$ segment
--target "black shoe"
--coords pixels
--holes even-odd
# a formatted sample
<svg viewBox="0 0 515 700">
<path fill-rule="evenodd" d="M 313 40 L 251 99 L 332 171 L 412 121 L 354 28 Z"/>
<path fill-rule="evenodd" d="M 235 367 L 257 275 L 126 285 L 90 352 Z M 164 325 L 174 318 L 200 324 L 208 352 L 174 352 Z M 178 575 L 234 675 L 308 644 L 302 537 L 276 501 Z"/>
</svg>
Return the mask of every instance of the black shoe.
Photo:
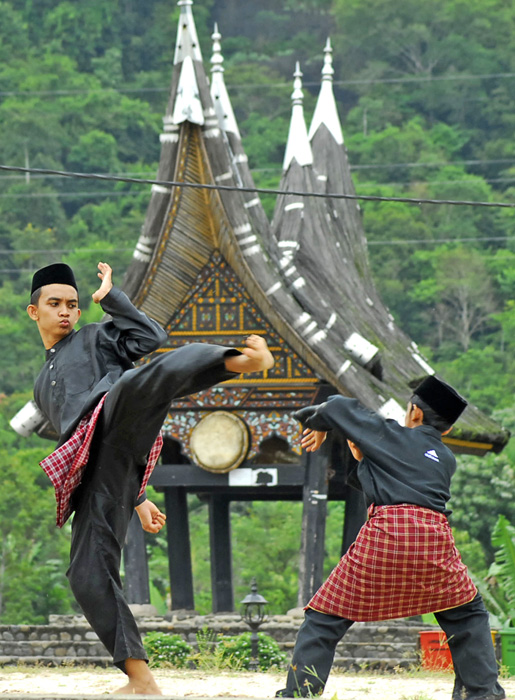
<svg viewBox="0 0 515 700">
<path fill-rule="evenodd" d="M 504 689 L 501 689 L 500 692 L 495 692 L 486 696 L 477 697 L 471 696 L 466 696 L 467 700 L 506 700 L 506 695 Z"/>
<path fill-rule="evenodd" d="M 295 696 L 286 689 L 281 689 L 276 692 L 275 697 L 293 697 Z"/>
</svg>

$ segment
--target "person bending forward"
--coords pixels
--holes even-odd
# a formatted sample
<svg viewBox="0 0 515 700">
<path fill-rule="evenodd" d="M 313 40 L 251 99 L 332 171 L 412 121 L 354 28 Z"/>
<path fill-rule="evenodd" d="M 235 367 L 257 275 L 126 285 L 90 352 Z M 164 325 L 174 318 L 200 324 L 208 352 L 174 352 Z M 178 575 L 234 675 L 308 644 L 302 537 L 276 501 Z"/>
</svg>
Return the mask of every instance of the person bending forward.
<svg viewBox="0 0 515 700">
<path fill-rule="evenodd" d="M 486 608 L 457 551 L 447 517 L 451 478 L 456 468 L 455 456 L 441 441 L 467 405 L 452 387 L 430 375 L 419 385 L 408 403 L 404 427 L 367 410 L 357 400 L 335 396 L 319 406 L 306 407 L 295 414 L 305 427 L 301 444 L 309 452 L 319 449 L 330 429 L 345 437 L 358 463 L 355 474 L 367 500 L 368 516 L 355 541 L 307 605 L 304 620 L 299 630 L 285 688 L 277 692 L 276 697 L 302 697 L 322 693 L 333 662 L 336 645 L 355 621 L 376 621 L 434 612 L 438 622 L 446 634 L 453 661 L 455 676 L 452 700 L 495 700 L 507 697 L 498 682 L 498 671 Z"/>
</svg>

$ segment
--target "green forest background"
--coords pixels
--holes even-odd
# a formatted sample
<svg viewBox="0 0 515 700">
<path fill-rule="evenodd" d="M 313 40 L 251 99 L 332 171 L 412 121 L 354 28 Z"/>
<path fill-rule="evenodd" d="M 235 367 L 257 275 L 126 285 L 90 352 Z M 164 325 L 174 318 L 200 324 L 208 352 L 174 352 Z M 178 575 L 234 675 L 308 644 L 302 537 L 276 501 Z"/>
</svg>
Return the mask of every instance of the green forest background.
<svg viewBox="0 0 515 700">
<path fill-rule="evenodd" d="M 515 7 L 509 0 L 285 0 L 199 0 L 192 6 L 207 70 L 211 53 L 211 36 L 215 20 L 223 36 L 225 79 L 257 186 L 278 187 L 291 112 L 292 76 L 297 59 L 303 72 L 306 118 L 309 124 L 319 89 L 325 39 L 330 35 L 334 52 L 334 88 L 358 194 L 491 202 L 515 202 Z M 178 15 L 175 0 L 0 0 L 0 164 L 145 177 L 155 176 L 159 154 L 159 135 L 168 96 Z M 37 437 L 24 440 L 10 429 L 8 421 L 31 396 L 32 383 L 44 358 L 37 331 L 25 314 L 30 276 L 36 267 L 61 259 L 75 267 L 80 289 L 94 291 L 98 259 L 110 262 L 120 283 L 139 235 L 149 197 L 149 186 L 2 172 L 0 178 L 0 462 L 2 481 L 0 508 L 0 623 L 44 622 L 50 613 L 64 613 L 75 609 L 66 579 L 69 526 L 60 531 L 54 526 L 54 495 L 37 463 L 52 447 Z M 474 403 L 509 428 L 515 427 L 515 238 L 513 209 L 361 202 L 375 284 L 400 326 L 417 342 L 434 367 Z M 301 504 L 234 504 L 232 517 L 236 601 L 246 594 L 253 575 L 276 614 L 296 606 Z M 451 503 L 456 540 L 474 577 L 483 578 L 493 557 L 491 532 L 499 513 L 515 523 L 515 448 L 509 445 L 500 456 L 460 457 Z M 196 607 L 201 613 L 211 610 L 206 505 L 190 499 Z M 164 611 L 168 592 L 164 534 L 148 540 L 154 602 Z M 338 559 L 344 505 L 330 503 L 326 564 L 328 572 Z M 99 308 L 89 308 L 89 292 L 82 297 L 83 320 L 97 320 Z M 269 195 L 263 201 L 270 216 L 275 202 Z"/>
</svg>

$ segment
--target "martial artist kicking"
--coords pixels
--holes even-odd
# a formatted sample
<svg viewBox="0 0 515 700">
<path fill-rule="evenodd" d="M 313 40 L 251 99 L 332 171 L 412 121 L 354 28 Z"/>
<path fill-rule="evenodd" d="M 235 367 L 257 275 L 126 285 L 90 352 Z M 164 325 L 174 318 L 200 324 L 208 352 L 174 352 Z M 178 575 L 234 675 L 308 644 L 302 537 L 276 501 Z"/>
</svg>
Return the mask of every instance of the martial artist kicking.
<svg viewBox="0 0 515 700">
<path fill-rule="evenodd" d="M 419 385 L 408 403 L 404 427 L 364 408 L 357 400 L 335 395 L 319 406 L 307 407 L 294 414 L 305 427 L 301 444 L 309 452 L 317 451 L 331 429 L 345 437 L 358 464 L 355 474 L 369 506 L 368 520 L 347 552 L 307 605 L 304 621 L 299 630 L 285 689 L 276 692 L 278 697 L 303 697 L 322 693 L 333 663 L 336 646 L 355 621 L 376 621 L 434 612 L 437 620 L 447 637 L 453 661 L 455 678 L 452 700 L 497 700 L 507 697 L 498 682 L 498 671 L 486 608 L 459 555 L 447 520 L 451 478 L 456 468 L 455 456 L 441 441 L 468 404 L 452 387 L 431 375 Z"/>
<path fill-rule="evenodd" d="M 59 435 L 58 448 L 40 464 L 55 485 L 57 502 L 57 525 L 62 526 L 73 510 L 70 568 L 67 573 L 72 590 L 87 619 L 113 657 L 114 663 L 127 674 L 129 681 L 118 693 L 161 694 L 147 665 L 147 659 L 134 618 L 124 598 L 119 572 L 122 550 L 131 516 L 135 507 L 145 530 L 158 533 L 166 518 L 145 496 L 145 487 L 158 457 L 161 444 L 160 429 L 174 399 L 202 390 L 241 373 L 262 371 L 273 366 L 273 358 L 264 339 L 256 335 L 249 336 L 242 351 L 210 344 L 192 344 L 163 354 L 135 369 L 132 363 L 160 347 L 168 336 L 157 323 L 135 308 L 126 295 L 112 284 L 112 269 L 100 261 L 98 267 L 101 284 L 91 297 L 112 318 L 106 322 L 88 324 L 77 331 L 73 329 L 81 315 L 76 282 L 71 268 L 61 263 L 48 266 L 36 272 L 33 278 L 28 314 L 37 324 L 46 352 L 46 361 L 35 383 L 34 396 L 37 405 Z"/>
</svg>

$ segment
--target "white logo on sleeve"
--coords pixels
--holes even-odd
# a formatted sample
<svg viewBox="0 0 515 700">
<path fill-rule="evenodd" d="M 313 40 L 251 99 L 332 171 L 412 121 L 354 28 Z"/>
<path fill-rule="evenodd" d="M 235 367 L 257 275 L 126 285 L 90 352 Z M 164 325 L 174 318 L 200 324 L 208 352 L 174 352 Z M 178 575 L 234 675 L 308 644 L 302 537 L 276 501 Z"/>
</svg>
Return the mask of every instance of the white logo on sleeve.
<svg viewBox="0 0 515 700">
<path fill-rule="evenodd" d="M 439 462 L 439 458 L 437 452 L 433 449 L 432 449 L 425 452 L 424 456 L 436 462 Z"/>
</svg>

